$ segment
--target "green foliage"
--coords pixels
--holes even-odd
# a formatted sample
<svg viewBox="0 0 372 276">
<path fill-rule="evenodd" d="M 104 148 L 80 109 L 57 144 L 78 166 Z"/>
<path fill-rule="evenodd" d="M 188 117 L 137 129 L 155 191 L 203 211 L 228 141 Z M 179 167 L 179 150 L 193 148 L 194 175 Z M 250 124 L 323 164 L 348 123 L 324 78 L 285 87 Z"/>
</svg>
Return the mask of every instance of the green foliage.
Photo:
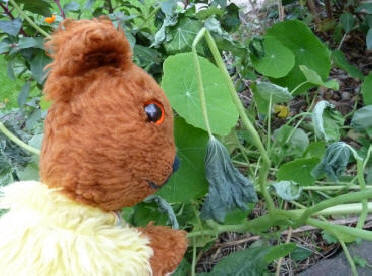
<svg viewBox="0 0 372 276">
<path fill-rule="evenodd" d="M 330 58 L 330 53 L 326 46 L 318 39 L 304 23 L 296 20 L 290 20 L 276 24 L 267 31 L 267 35 L 273 36 L 285 46 L 292 51 L 295 56 L 295 65 L 289 73 L 288 75 L 282 78 L 272 79 L 275 84 L 288 87 L 290 90 L 293 89 L 301 83 L 305 81 L 305 78 L 299 69 L 299 65 L 304 65 L 315 72 L 323 79 L 327 79 L 331 67 Z M 295 92 L 297 94 L 304 93 L 309 86 L 304 86 Z"/>
<path fill-rule="evenodd" d="M 293 161 L 288 162 L 282 165 L 279 169 L 277 176 L 278 180 L 289 180 L 293 181 L 297 183 L 301 186 L 309 186 L 314 184 L 315 180 L 311 173 L 314 168 L 320 161 L 318 158 L 300 158 L 302 159 L 297 159 Z"/>
<path fill-rule="evenodd" d="M 275 38 L 270 36 L 266 36 L 263 41 L 263 56 L 256 56 L 252 54 L 251 57 L 254 68 L 260 73 L 264 75 L 269 77 L 278 78 L 286 76 L 293 67 L 295 63 L 295 57 L 293 53 L 289 49 L 283 45 Z"/>
<path fill-rule="evenodd" d="M 283 245 L 267 247 L 262 247 L 250 248 L 241 251 L 235 252 L 224 258 L 215 266 L 211 272 L 198 274 L 196 275 L 200 276 L 247 276 L 262 275 L 263 272 L 267 271 L 267 265 L 274 260 L 287 255 L 295 249 L 296 245 L 293 243 L 283 244 Z"/>
<path fill-rule="evenodd" d="M 251 24 L 240 20 L 238 7 L 224 0 L 200 1 L 189 1 L 186 7 L 177 1 L 89 0 L 61 0 L 64 14 L 71 18 L 89 18 L 106 14 L 119 27 L 123 29 L 133 49 L 133 61 L 160 81 L 175 111 L 175 137 L 178 156 L 181 160 L 181 167 L 155 196 L 133 207 L 125 208 L 122 214 L 126 220 L 136 226 L 144 226 L 152 221 L 156 224 L 179 227 L 190 232 L 190 247 L 195 246 L 198 254 L 212 246 L 219 234 L 225 231 L 253 232 L 265 239 L 261 232 L 269 233 L 274 229 L 282 230 L 292 223 L 296 226 L 303 211 L 324 203 L 323 196 L 334 199 L 334 206 L 345 202 L 337 197 L 343 191 L 328 191 L 326 185 L 322 185 L 322 193 L 300 194 L 309 187 L 315 190 L 325 176 L 337 186 L 337 180 L 347 181 L 355 176 L 362 190 L 364 181 L 371 185 L 372 174 L 371 161 L 367 161 L 368 149 L 372 141 L 371 74 L 365 77 L 359 69 L 349 63 L 341 50 L 328 49 L 314 34 L 306 24 L 311 18 L 304 8 L 294 12 L 286 5 L 287 18 L 299 18 L 304 20 L 287 20 L 274 24 L 261 36 L 253 37 Z M 36 148 L 41 146 L 44 117 L 50 104 L 40 95 L 46 75 L 44 68 L 51 60 L 44 54 L 43 40 L 63 19 L 62 12 L 52 0 L 16 0 L 22 11 L 12 9 L 10 3 L 3 4 L 11 9 L 0 14 L 0 121 L 23 142 Z M 267 270 L 267 265 L 275 259 L 290 253 L 293 260 L 301 261 L 310 255 L 310 251 L 293 245 L 264 246 L 260 245 L 230 255 L 217 264 L 211 272 L 199 275 L 263 275 Z M 207 104 L 207 113 L 213 132 L 222 143 L 210 147 L 205 161 L 208 137 L 201 109 L 196 76 L 190 51 L 196 35 L 203 27 L 208 30 L 222 54 L 234 86 L 244 103 L 243 107 L 236 106 L 230 94 L 231 87 L 225 82 L 225 74 L 214 58 L 216 54 L 203 39 L 197 46 Z M 38 157 L 25 151 L 8 139 L 0 131 L 0 186 L 14 181 L 38 179 Z M 329 79 L 331 53 L 334 66 L 345 70 L 351 78 L 364 81 L 361 88 L 364 104 L 359 101 L 349 116 L 343 116 L 328 102 L 320 100 L 311 111 L 311 96 L 315 103 L 325 89 L 338 90 L 338 82 Z M 343 32 L 352 34 L 356 30 L 366 34 L 367 49 L 372 47 L 372 12 L 368 3 L 350 3 L 346 7 L 341 3 L 342 17 L 335 18 L 341 39 Z M 325 240 L 334 232 L 340 240 L 348 241 L 352 235 L 332 226 L 313 224 L 325 230 Z M 307 208 L 288 211 L 280 208 L 275 199 L 297 200 Z M 190 264 L 194 262 L 189 251 L 175 275 L 185 275 L 193 272 Z M 267 214 L 256 218 L 256 212 L 249 214 L 256 204 L 247 202 L 256 200 L 255 189 L 263 206 L 267 207 Z M 274 118 L 272 105 L 281 103 L 289 107 L 289 117 Z M 350 158 L 350 152 L 357 153 L 343 141 L 359 143 L 358 153 L 363 159 L 365 168 Z M 43 20 L 53 14 L 57 15 L 54 23 L 48 24 Z M 306 102 L 307 111 L 294 108 L 299 102 Z M 270 190 L 267 186 L 270 179 L 277 179 Z M 221 225 L 209 220 L 203 221 L 201 217 L 221 221 Z M 244 115 L 248 117 L 253 126 L 248 127 Z M 344 196 L 353 196 L 353 192 L 345 191 Z M 252 90 L 253 100 L 247 90 L 247 86 Z M 36 27 L 24 18 L 26 14 Z M 347 231 L 363 231 L 349 227 Z M 197 10 L 194 4 L 203 4 Z M 304 220 L 299 225 L 312 222 Z M 338 185 L 347 190 L 347 185 Z"/>
<path fill-rule="evenodd" d="M 192 64 L 192 57 L 191 52 L 168 57 L 164 63 L 164 74 L 162 82 L 162 87 L 166 93 L 169 100 L 176 111 L 189 123 L 195 126 L 207 130 L 203 119 L 198 90 L 198 85 Z M 221 135 L 227 135 L 236 123 L 238 118 L 238 113 L 236 108 L 233 104 L 227 86 L 219 69 L 207 60 L 205 58 L 199 57 L 204 88 L 206 94 L 207 108 L 211 129 L 213 133 Z"/>
<path fill-rule="evenodd" d="M 364 79 L 364 76 L 362 72 L 355 66 L 350 64 L 347 60 L 343 52 L 339 50 L 336 50 L 332 52 L 332 58 L 336 66 L 346 71 L 351 77 L 359 79 Z"/>
<path fill-rule="evenodd" d="M 208 189 L 207 182 L 205 178 L 204 161 L 208 139 L 207 133 L 188 124 L 181 117 L 175 117 L 175 139 L 177 147 L 177 154 L 180 159 L 181 163 L 180 169 L 174 174 L 168 182 L 157 194 L 171 202 L 180 202 L 198 198 L 205 194 Z"/>
<path fill-rule="evenodd" d="M 248 203 L 257 202 L 257 196 L 254 189 L 253 183 L 247 178 L 242 175 L 232 164 L 227 149 L 218 140 L 213 137 L 211 137 L 208 143 L 205 161 L 206 173 L 206 177 L 209 183 L 209 188 L 207 196 L 201 210 L 201 217 L 204 219 L 213 219 L 220 222 L 224 221 L 226 213 L 237 208 L 246 209 L 246 204 Z"/>
<path fill-rule="evenodd" d="M 363 83 L 361 88 L 361 92 L 363 96 L 363 100 L 365 105 L 372 105 L 372 73 L 369 73 L 369 74 L 365 79 Z"/>
</svg>

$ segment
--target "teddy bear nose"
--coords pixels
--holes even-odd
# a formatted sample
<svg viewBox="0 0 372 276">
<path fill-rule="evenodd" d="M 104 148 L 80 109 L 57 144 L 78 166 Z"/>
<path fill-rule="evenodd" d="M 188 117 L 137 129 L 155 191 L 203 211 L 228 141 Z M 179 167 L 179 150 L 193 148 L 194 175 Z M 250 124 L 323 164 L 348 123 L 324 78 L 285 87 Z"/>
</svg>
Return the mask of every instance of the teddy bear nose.
<svg viewBox="0 0 372 276">
<path fill-rule="evenodd" d="M 179 169 L 181 161 L 180 163 L 180 159 L 176 156 L 173 164 L 173 172 L 175 172 Z"/>
</svg>

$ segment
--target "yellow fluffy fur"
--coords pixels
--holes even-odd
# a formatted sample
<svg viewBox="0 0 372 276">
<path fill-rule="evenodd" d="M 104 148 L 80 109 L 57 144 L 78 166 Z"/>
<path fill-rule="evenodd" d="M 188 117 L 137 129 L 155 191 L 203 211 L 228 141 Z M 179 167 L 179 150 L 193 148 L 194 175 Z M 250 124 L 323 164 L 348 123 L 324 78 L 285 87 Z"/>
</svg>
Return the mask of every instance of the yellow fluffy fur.
<svg viewBox="0 0 372 276">
<path fill-rule="evenodd" d="M 1 208 L 10 210 L 0 218 L 0 275 L 50 276 L 85 275 L 152 275 L 149 260 L 153 253 L 149 245 L 149 240 L 137 230 L 123 223 L 119 223 L 114 213 L 106 212 L 96 208 L 76 203 L 62 194 L 56 189 L 48 189 L 46 185 L 33 181 L 15 183 L 3 188 L 0 203 Z"/>
</svg>

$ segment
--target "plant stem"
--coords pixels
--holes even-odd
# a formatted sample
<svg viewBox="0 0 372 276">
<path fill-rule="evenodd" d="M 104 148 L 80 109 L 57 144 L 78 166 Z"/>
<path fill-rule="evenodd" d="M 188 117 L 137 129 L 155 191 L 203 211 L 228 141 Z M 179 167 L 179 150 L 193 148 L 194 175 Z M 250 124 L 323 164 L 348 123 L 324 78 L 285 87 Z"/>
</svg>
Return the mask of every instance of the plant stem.
<svg viewBox="0 0 372 276">
<path fill-rule="evenodd" d="M 340 243 L 342 247 L 346 257 L 350 265 L 352 272 L 353 276 L 358 276 L 358 274 L 354 261 L 351 256 L 349 251 L 345 243 L 342 239 L 338 237 L 336 233 L 334 233 L 339 240 Z"/>
<path fill-rule="evenodd" d="M 66 17 L 64 12 L 61 6 L 60 1 L 61 0 L 54 0 L 54 2 L 55 2 L 57 6 L 60 11 L 61 15 L 61 16 L 64 20 Z"/>
<path fill-rule="evenodd" d="M 271 93 L 269 102 L 268 117 L 268 126 L 267 143 L 267 149 L 268 155 L 270 155 L 271 143 L 271 117 L 272 101 L 272 95 Z"/>
<path fill-rule="evenodd" d="M 195 238 L 193 238 L 193 252 L 192 257 L 191 272 L 191 276 L 195 276 L 196 259 L 196 251 Z"/>
<path fill-rule="evenodd" d="M 13 142 L 25 150 L 30 152 L 36 155 L 40 155 L 40 151 L 28 145 L 22 141 L 6 128 L 4 124 L 1 121 L 0 124 L 0 129 L 4 134 L 7 137 Z"/>
<path fill-rule="evenodd" d="M 201 105 L 202 112 L 206 126 L 207 131 L 210 139 L 213 136 L 211 130 L 207 113 L 207 108 L 206 103 L 205 94 L 202 77 L 200 65 L 197 53 L 196 46 L 201 39 L 204 35 L 206 30 L 205 28 L 202 28 L 197 35 L 194 40 L 192 44 L 193 61 L 195 70 L 196 72 L 198 83 L 198 88 Z"/>
<path fill-rule="evenodd" d="M 47 38 L 50 38 L 50 35 L 34 23 L 31 18 L 26 15 L 22 9 L 18 6 L 14 0 L 9 0 L 9 3 L 17 10 L 21 17 L 27 21 L 30 25 L 44 36 Z"/>
<path fill-rule="evenodd" d="M 312 190 L 323 191 L 342 190 L 359 190 L 362 188 L 358 185 L 345 185 L 323 186 L 319 186 L 313 185 L 315 186 L 306 186 L 302 187 L 302 190 Z M 365 187 L 372 190 L 372 185 L 369 185 Z"/>
<path fill-rule="evenodd" d="M 351 203 L 349 204 L 342 204 L 335 206 L 327 208 L 321 211 L 316 213 L 316 215 L 339 215 L 356 214 L 360 214 L 363 210 L 363 205 L 360 203 Z M 368 202 L 370 203 L 367 203 L 367 210 L 368 212 L 372 212 L 372 202 Z"/>
<path fill-rule="evenodd" d="M 356 201 L 358 201 L 372 197 L 372 189 L 362 191 L 349 194 L 345 194 L 326 200 L 306 209 L 298 221 L 299 224 L 304 224 L 305 222 L 311 215 L 316 213 L 322 210 L 342 203 L 346 203 Z"/>
<path fill-rule="evenodd" d="M 218 48 L 214 40 L 208 31 L 203 28 L 205 31 L 201 30 L 198 35 L 202 32 L 206 34 L 205 35 L 206 41 L 211 52 L 214 58 L 216 63 L 223 75 L 227 84 L 233 101 L 239 112 L 242 122 L 248 131 L 252 138 L 252 141 L 260 153 L 262 160 L 262 166 L 259 172 L 259 177 L 258 182 L 260 186 L 261 192 L 264 198 L 268 208 L 269 212 L 275 209 L 274 201 L 269 193 L 266 188 L 267 183 L 267 179 L 271 165 L 271 162 L 265 149 L 256 130 L 246 114 L 245 109 L 235 89 L 234 83 L 232 81 L 228 73 L 218 49 Z"/>
<path fill-rule="evenodd" d="M 297 86 L 291 91 L 290 90 L 290 94 L 294 94 L 300 87 L 310 82 L 306 81 L 305 81 L 301 83 Z"/>
</svg>

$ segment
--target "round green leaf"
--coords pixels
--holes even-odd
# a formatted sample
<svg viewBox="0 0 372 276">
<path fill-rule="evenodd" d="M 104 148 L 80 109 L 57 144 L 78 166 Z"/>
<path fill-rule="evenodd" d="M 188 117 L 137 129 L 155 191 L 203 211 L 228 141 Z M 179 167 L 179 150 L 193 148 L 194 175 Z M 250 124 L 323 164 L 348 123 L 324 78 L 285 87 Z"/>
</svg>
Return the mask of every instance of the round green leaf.
<svg viewBox="0 0 372 276">
<path fill-rule="evenodd" d="M 328 77 L 331 66 L 330 57 L 330 53 L 326 46 L 320 41 L 304 23 L 297 20 L 288 20 L 274 25 L 273 27 L 268 30 L 267 35 L 275 37 L 278 40 L 286 47 L 290 49 L 295 55 L 296 64 L 292 69 L 287 76 L 277 79 L 273 79 L 274 82 L 282 86 L 285 86 L 292 90 L 298 85 L 306 80 L 303 74 L 299 69 L 298 65 L 304 65 L 318 73 L 322 79 L 327 79 Z M 299 94 L 306 91 L 312 85 L 305 85 L 298 89 L 295 94 Z"/>
<path fill-rule="evenodd" d="M 177 155 L 180 159 L 181 163 L 179 170 L 173 174 L 169 181 L 156 193 L 169 202 L 184 202 L 189 200 L 198 198 L 206 194 L 208 190 L 208 184 L 205 177 L 204 159 L 206 152 L 206 146 L 208 142 L 208 137 L 207 133 L 186 123 L 181 117 L 175 117 L 175 138 L 177 149 Z"/>
<path fill-rule="evenodd" d="M 279 41 L 273 37 L 269 36 L 266 36 L 263 41 L 264 55 L 263 57 L 257 57 L 251 54 L 251 59 L 255 70 L 264 75 L 269 77 L 278 78 L 286 76 L 288 74 L 295 64 L 295 57 L 293 53 Z"/>
<path fill-rule="evenodd" d="M 168 57 L 164 63 L 164 74 L 162 82 L 162 86 L 173 108 L 189 123 L 199 128 L 206 129 L 202 113 L 198 89 L 198 85 L 191 52 Z M 223 76 L 219 69 L 205 58 L 199 57 L 204 88 L 205 92 L 208 116 L 212 132 L 221 135 L 227 135 L 235 125 L 238 119 L 238 111 L 233 103 L 228 89 Z"/>
</svg>

